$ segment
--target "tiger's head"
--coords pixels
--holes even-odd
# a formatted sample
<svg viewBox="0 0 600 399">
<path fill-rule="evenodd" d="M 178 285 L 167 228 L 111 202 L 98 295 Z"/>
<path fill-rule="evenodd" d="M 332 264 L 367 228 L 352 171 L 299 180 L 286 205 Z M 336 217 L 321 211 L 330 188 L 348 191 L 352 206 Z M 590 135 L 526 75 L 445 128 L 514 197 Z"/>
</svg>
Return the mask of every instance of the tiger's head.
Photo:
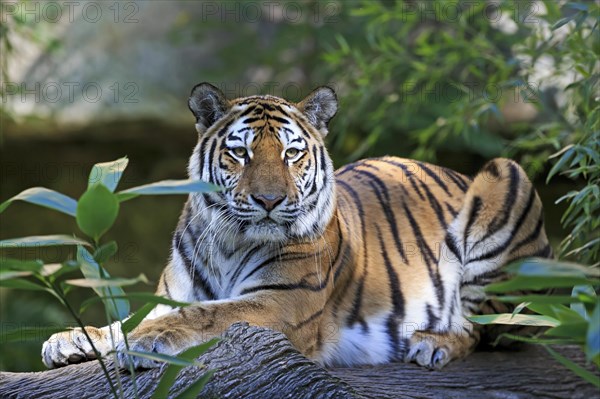
<svg viewBox="0 0 600 399">
<path fill-rule="evenodd" d="M 335 92 L 329 87 L 319 87 L 297 104 L 272 96 L 254 96 L 228 100 L 219 89 L 207 83 L 201 83 L 193 88 L 188 104 L 195 117 L 199 140 L 190 160 L 188 170 L 190 178 L 203 180 L 224 187 L 223 191 L 193 196 L 200 210 L 212 223 L 211 227 L 219 234 L 236 237 L 251 242 L 281 242 L 298 238 L 310 238 L 321 234 L 331 219 L 335 208 L 334 172 L 332 162 L 324 146 L 328 123 L 338 110 Z"/>
</svg>

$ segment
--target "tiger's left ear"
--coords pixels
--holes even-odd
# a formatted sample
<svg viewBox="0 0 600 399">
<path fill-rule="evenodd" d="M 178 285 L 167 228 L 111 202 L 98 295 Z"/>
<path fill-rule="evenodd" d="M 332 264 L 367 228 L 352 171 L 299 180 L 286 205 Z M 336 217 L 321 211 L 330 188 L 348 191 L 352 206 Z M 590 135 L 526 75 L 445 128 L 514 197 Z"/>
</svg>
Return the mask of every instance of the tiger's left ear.
<svg viewBox="0 0 600 399">
<path fill-rule="evenodd" d="M 196 118 L 196 129 L 199 133 L 203 133 L 228 112 L 231 105 L 221 90 L 211 84 L 206 82 L 196 85 L 192 90 L 188 102 L 188 106 Z"/>
<path fill-rule="evenodd" d="M 317 128 L 324 136 L 328 133 L 327 126 L 329 122 L 337 112 L 338 104 L 336 94 L 332 88 L 325 86 L 321 86 L 312 91 L 307 97 L 297 104 L 297 108 L 305 114 L 311 124 Z"/>
</svg>

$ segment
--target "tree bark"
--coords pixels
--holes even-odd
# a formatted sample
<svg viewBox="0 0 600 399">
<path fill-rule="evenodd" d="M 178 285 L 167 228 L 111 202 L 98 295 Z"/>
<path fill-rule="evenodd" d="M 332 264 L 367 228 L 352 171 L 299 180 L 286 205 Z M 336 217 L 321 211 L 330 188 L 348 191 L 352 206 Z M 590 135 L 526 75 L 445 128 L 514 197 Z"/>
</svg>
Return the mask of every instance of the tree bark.
<svg viewBox="0 0 600 399">
<path fill-rule="evenodd" d="M 499 398 L 600 398 L 598 389 L 576 376 L 552 359 L 543 348 L 531 346 L 519 351 L 478 351 L 464 360 L 451 363 L 441 371 L 429 371 L 412 364 L 393 363 L 386 365 L 325 369 L 315 364 L 296 351 L 282 333 L 238 323 L 230 327 L 223 335 L 223 339 L 198 359 L 215 372 L 199 396 L 205 398 L 364 398 L 478 398 L 482 397 Z M 34 373 L 0 373 L 0 398 L 107 398 L 111 396 L 109 386 L 96 360 L 59 369 Z M 166 366 L 136 373 L 137 397 L 149 398 L 156 387 Z M 189 366 L 181 371 L 170 391 L 170 396 L 176 396 L 199 378 L 206 370 Z M 133 398 L 135 390 L 131 376 L 121 370 L 122 397 Z M 577 347 L 562 347 L 559 351 L 584 365 L 584 356 Z M 117 374 L 111 361 L 106 361 L 114 381 Z"/>
</svg>

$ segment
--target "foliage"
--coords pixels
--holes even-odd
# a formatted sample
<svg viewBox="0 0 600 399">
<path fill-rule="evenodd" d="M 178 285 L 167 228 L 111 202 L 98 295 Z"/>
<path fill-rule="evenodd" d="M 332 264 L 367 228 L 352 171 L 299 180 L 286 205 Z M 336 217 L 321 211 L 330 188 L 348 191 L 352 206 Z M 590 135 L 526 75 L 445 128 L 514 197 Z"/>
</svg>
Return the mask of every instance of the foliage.
<svg viewBox="0 0 600 399">
<path fill-rule="evenodd" d="M 95 164 L 90 173 L 86 190 L 77 201 L 61 193 L 42 187 L 28 189 L 0 204 L 0 213 L 4 211 L 15 201 L 23 201 L 42 206 L 75 217 L 78 227 L 89 239 L 82 239 L 75 236 L 61 234 L 41 236 L 32 236 L 0 241 L 0 248 L 62 246 L 77 246 L 77 259 L 66 260 L 59 264 L 46 264 L 43 259 L 28 260 L 0 257 L 0 286 L 4 287 L 45 292 L 56 298 L 69 312 L 80 328 L 85 328 L 81 315 L 94 300 L 101 300 L 104 305 L 107 324 L 122 320 L 121 329 L 128 349 L 127 336 L 158 303 L 176 307 L 188 305 L 145 293 L 126 295 L 122 287 L 149 282 L 142 273 L 135 278 L 112 278 L 103 267 L 103 263 L 118 251 L 117 243 L 113 241 L 101 243 L 102 238 L 115 222 L 121 203 L 141 195 L 186 194 L 192 192 L 214 191 L 218 188 L 202 181 L 180 180 L 163 181 L 132 188 L 116 193 L 114 192 L 128 163 L 127 157 L 111 162 Z M 190 349 L 178 357 L 125 351 L 126 355 L 148 357 L 178 366 L 170 370 L 165 374 L 165 381 L 159 384 L 161 392 L 170 387 L 178 371 L 185 366 L 204 367 L 194 359 L 213 344 L 215 340 Z M 92 288 L 97 296 L 87 301 L 76 311 L 67 296 L 74 287 Z M 117 369 L 117 382 L 111 379 L 104 361 L 87 332 L 83 329 L 85 335 L 93 349 L 112 390 L 114 397 L 123 397 L 120 388 L 120 376 Z M 192 387 L 181 395 L 199 392 L 212 373 L 208 370 Z M 130 317 L 130 299 L 142 299 L 147 303 Z M 21 340 L 24 333 L 21 328 L 4 335 L 7 341 Z M 82 274 L 83 278 L 67 278 L 76 270 Z M 116 362 L 116 350 L 110 353 Z M 115 340 L 111 331 L 111 340 L 115 348 Z M 57 329 L 53 333 L 65 329 Z"/>
<path fill-rule="evenodd" d="M 513 324 L 550 327 L 541 333 L 531 338 L 505 333 L 498 338 L 507 337 L 515 340 L 543 345 L 554 358 L 590 383 L 600 387 L 600 380 L 597 376 L 553 350 L 549 345 L 562 344 L 573 344 L 581 346 L 585 353 L 587 360 L 592 362 L 600 370 L 600 298 L 596 294 L 600 286 L 600 270 L 575 264 L 532 258 L 509 265 L 506 270 L 514 276 L 510 281 L 488 285 L 486 292 L 497 295 L 491 299 L 518 304 L 513 314 L 484 315 L 469 317 L 472 321 L 482 324 Z M 513 292 L 524 290 L 536 291 L 549 290 L 551 294 L 514 295 Z M 560 290 L 566 287 L 570 289 L 570 295 L 564 295 Z M 531 310 L 535 314 L 518 314 L 525 309 Z"/>
<path fill-rule="evenodd" d="M 582 187 L 563 195 L 557 202 L 569 202 L 561 222 L 570 232 L 561 245 L 561 255 L 585 264 L 598 266 L 600 216 L 600 130 L 599 65 L 600 37 L 598 30 L 600 7 L 596 2 L 558 2 L 551 0 L 536 2 L 503 1 L 490 3 L 461 1 L 450 4 L 442 0 L 385 2 L 365 1 L 356 3 L 350 14 L 363 21 L 365 40 L 361 42 L 354 36 L 337 35 L 337 49 L 325 55 L 325 60 L 340 75 L 347 92 L 341 96 L 347 117 L 338 123 L 333 140 L 334 148 L 352 160 L 369 153 L 379 153 L 399 142 L 403 143 L 405 155 L 422 160 L 434 160 L 443 152 L 478 155 L 485 158 L 503 155 L 518 159 L 532 176 L 544 172 L 550 160 L 555 163 L 547 175 L 548 181 L 558 174 L 577 181 Z M 519 339 L 542 343 L 578 343 L 584 348 L 589 359 L 599 366 L 597 320 L 600 309 L 595 292 L 598 288 L 597 269 L 587 269 L 562 263 L 524 261 L 507 269 L 516 276 L 504 285 L 492 285 L 488 290 L 545 289 L 568 287 L 574 296 L 547 295 L 527 297 L 506 296 L 502 299 L 522 304 L 516 308 L 533 310 L 537 315 L 487 315 L 473 319 L 483 323 L 535 324 L 550 326 L 543 338 Z M 550 349 L 555 358 L 589 381 L 591 375 Z M 593 274 L 594 283 L 581 278 L 582 273 Z"/>
</svg>

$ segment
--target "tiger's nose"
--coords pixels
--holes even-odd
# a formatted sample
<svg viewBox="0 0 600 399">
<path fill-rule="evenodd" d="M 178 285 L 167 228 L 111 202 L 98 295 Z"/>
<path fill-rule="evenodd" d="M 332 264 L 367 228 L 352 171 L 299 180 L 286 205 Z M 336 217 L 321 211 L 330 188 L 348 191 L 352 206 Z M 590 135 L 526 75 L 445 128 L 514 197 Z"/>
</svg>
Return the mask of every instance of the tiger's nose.
<svg viewBox="0 0 600 399">
<path fill-rule="evenodd" d="M 260 194 L 258 195 L 251 195 L 251 198 L 258 204 L 268 212 L 269 212 L 285 200 L 286 196 L 270 194 Z"/>
</svg>

